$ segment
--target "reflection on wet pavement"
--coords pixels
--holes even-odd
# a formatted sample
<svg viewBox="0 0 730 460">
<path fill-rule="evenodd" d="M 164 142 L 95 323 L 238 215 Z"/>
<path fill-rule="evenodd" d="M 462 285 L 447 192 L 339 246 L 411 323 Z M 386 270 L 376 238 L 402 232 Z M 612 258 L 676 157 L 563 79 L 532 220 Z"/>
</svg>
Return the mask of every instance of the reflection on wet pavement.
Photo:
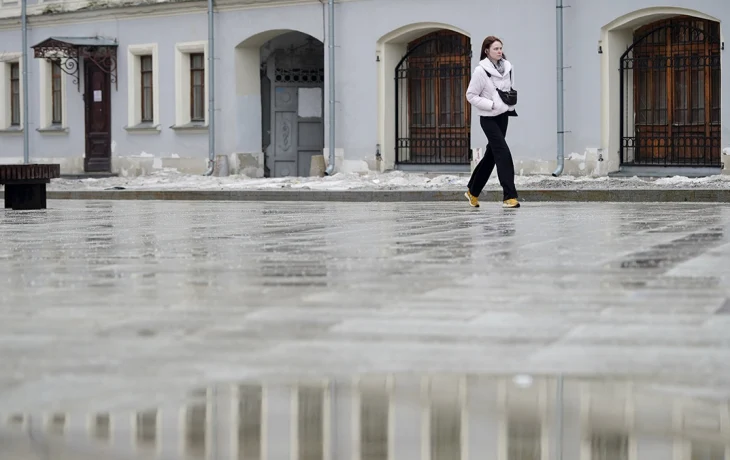
<svg viewBox="0 0 730 460">
<path fill-rule="evenodd" d="M 341 379 L 317 379 L 310 377 L 290 381 L 280 380 L 211 385 L 196 391 L 188 398 L 156 408 L 106 413 L 9 414 L 5 416 L 0 454 L 23 445 L 42 449 L 61 444 L 79 460 L 94 458 L 216 460 L 319 460 L 338 459 L 371 460 L 461 460 L 484 459 L 531 460 L 559 458 L 574 460 L 724 460 L 726 451 L 730 452 L 730 413 L 727 399 L 695 396 L 688 392 L 669 389 L 641 380 L 559 379 L 555 377 L 464 375 L 370 374 Z M 29 452 L 17 458 L 42 459 L 39 455 Z"/>
<path fill-rule="evenodd" d="M 554 382 L 537 380 L 528 392 L 487 376 L 529 373 L 537 375 L 600 376 L 625 382 L 601 386 L 566 380 L 564 458 L 717 460 L 730 423 L 725 412 L 730 388 L 730 252 L 729 206 L 686 204 L 529 204 L 515 213 L 485 206 L 478 211 L 451 203 L 336 204 L 328 203 L 58 202 L 44 212 L 0 212 L 0 423 L 0 447 L 63 456 L 64 448 L 72 458 L 142 458 L 146 455 L 175 459 L 398 460 L 555 458 Z M 325 390 L 311 382 L 294 390 L 286 375 L 330 376 Z M 233 386 L 218 384 L 189 399 L 190 388 L 226 381 L 250 382 Z M 690 428 L 683 420 L 684 406 L 702 407 Z M 647 387 L 647 380 L 676 389 L 676 398 Z M 605 427 L 606 434 L 595 440 L 585 426 Z M 78 453 L 100 445 L 112 449 L 103 455 Z M 418 377 L 423 373 L 469 376 L 445 378 Z M 361 374 L 356 387 L 348 376 Z M 619 406 L 623 418 L 610 414 Z"/>
</svg>

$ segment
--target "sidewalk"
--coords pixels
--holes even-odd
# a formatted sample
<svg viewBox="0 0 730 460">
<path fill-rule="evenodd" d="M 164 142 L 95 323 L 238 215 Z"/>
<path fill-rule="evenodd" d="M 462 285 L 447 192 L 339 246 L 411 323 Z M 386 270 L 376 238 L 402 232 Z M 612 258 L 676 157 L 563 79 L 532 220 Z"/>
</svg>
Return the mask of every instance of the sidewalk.
<svg viewBox="0 0 730 460">
<path fill-rule="evenodd" d="M 97 200 L 101 199 L 140 200 L 220 200 L 253 201 L 340 201 L 359 202 L 382 201 L 461 201 L 469 179 L 466 175 L 433 175 L 401 172 L 354 174 L 338 174 L 328 177 L 274 178 L 253 179 L 244 176 L 208 177 L 180 173 L 175 170 L 163 170 L 147 176 L 94 179 L 55 179 L 48 186 L 48 199 L 74 199 Z M 730 174 L 699 178 L 676 177 L 659 179 L 591 177 L 516 176 L 516 184 L 522 201 L 610 201 L 717 202 L 730 203 Z M 483 201 L 500 201 L 501 188 L 495 174 L 490 180 L 482 196 Z"/>
</svg>

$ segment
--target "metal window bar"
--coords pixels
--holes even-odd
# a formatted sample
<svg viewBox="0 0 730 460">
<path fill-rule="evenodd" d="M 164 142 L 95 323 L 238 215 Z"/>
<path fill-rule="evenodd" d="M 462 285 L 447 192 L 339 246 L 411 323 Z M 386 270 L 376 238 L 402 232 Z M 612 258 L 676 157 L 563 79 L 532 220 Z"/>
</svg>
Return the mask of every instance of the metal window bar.
<svg viewBox="0 0 730 460">
<path fill-rule="evenodd" d="M 542 458 L 541 439 L 542 428 L 538 420 L 509 420 L 507 428 L 508 434 L 507 460 L 539 460 Z"/>
<path fill-rule="evenodd" d="M 628 446 L 629 440 L 626 434 L 598 432 L 600 433 L 593 433 L 590 439 L 591 445 L 591 460 L 629 460 L 629 451 Z"/>
<path fill-rule="evenodd" d="M 470 115 L 465 98 L 465 93 L 471 73 L 471 48 L 469 39 L 459 34 L 441 31 L 430 34 L 410 44 L 408 52 L 395 68 L 396 134 L 396 164 L 436 165 L 468 165 L 471 159 L 470 142 Z"/>
<path fill-rule="evenodd" d="M 51 123 L 55 125 L 61 125 L 63 121 L 62 118 L 62 76 L 61 63 L 57 60 L 53 60 L 51 63 L 51 73 L 52 113 Z"/>
<path fill-rule="evenodd" d="M 154 117 L 153 96 L 154 89 L 153 86 L 153 65 L 152 56 L 148 55 L 140 56 L 141 88 L 141 122 L 153 122 Z"/>
<path fill-rule="evenodd" d="M 721 167 L 720 118 L 720 50 L 719 25 L 711 21 L 684 17 L 675 17 L 652 24 L 638 30 L 634 42 L 620 59 L 620 90 L 621 94 L 620 157 L 623 165 Z"/>
<path fill-rule="evenodd" d="M 21 119 L 20 100 L 20 78 L 19 63 L 10 63 L 10 97 L 11 119 L 10 126 L 20 126 Z"/>
<path fill-rule="evenodd" d="M 190 72 L 191 94 L 190 98 L 191 106 L 191 121 L 196 122 L 201 122 L 205 120 L 205 61 L 203 53 L 190 54 Z"/>
</svg>

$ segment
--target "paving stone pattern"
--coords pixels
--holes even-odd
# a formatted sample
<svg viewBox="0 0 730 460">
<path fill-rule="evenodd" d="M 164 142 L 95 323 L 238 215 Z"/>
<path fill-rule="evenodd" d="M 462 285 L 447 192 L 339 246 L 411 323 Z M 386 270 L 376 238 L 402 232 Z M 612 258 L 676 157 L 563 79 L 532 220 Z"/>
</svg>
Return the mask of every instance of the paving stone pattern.
<svg viewBox="0 0 730 460">
<path fill-rule="evenodd" d="M 730 243 L 730 206 L 706 204 L 640 204 L 540 203 L 505 212 L 494 202 L 475 210 L 462 203 L 285 203 L 118 201 L 59 201 L 43 212 L 0 212 L 0 412 L 85 408 L 96 405 L 139 407 L 211 382 L 283 374 L 349 374 L 359 372 L 479 372 L 631 376 L 681 384 L 699 384 L 723 391 L 730 387 Z"/>
</svg>

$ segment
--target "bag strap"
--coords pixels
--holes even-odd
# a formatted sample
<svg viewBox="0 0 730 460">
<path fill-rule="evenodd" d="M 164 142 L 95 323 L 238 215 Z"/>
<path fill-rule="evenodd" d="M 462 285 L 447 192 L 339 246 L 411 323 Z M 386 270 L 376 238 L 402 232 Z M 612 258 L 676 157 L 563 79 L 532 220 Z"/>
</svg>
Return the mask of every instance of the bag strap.
<svg viewBox="0 0 730 460">
<path fill-rule="evenodd" d="M 512 75 L 512 68 L 509 73 L 510 77 L 510 88 L 511 88 L 513 84 Z M 492 76 L 484 67 L 480 66 L 485 72 L 487 74 L 488 78 L 492 78 Z"/>
</svg>

